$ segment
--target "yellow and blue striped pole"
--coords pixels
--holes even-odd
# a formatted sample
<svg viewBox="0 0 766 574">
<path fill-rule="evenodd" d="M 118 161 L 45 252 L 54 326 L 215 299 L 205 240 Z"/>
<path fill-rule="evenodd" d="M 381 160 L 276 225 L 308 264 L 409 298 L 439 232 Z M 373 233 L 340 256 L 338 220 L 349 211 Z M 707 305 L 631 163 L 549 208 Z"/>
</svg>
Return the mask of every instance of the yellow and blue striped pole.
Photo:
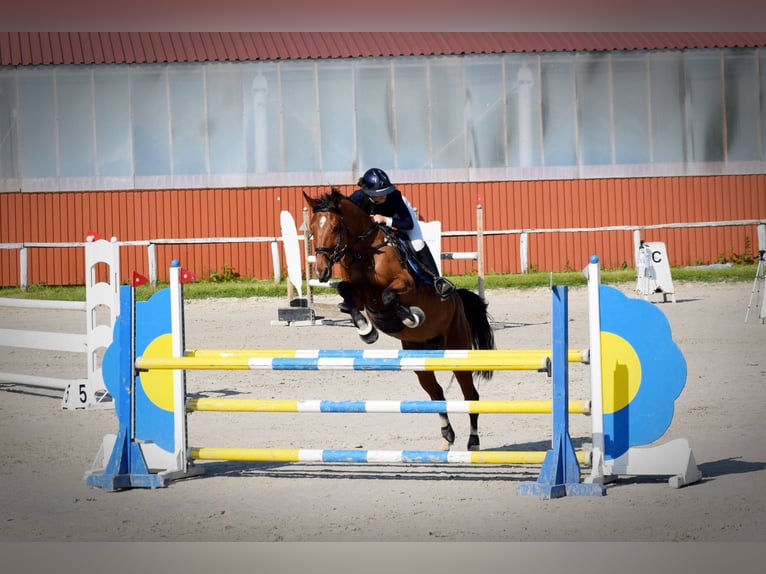
<svg viewBox="0 0 766 574">
<path fill-rule="evenodd" d="M 340 401 L 318 400 L 260 399 L 213 398 L 192 398 L 187 401 L 187 412 L 215 412 L 310 413 L 450 413 L 503 414 L 551 414 L 554 408 L 551 400 L 491 400 L 469 401 L 450 400 L 440 401 L 424 400 L 420 401 L 370 400 L 354 400 Z M 569 402 L 568 413 L 589 415 L 590 411 L 590 401 L 575 400 Z"/>
<path fill-rule="evenodd" d="M 549 372 L 552 352 L 548 350 L 448 350 L 426 351 L 389 350 L 190 350 L 182 357 L 140 357 L 136 359 L 136 367 L 140 370 L 171 369 L 196 370 L 376 370 L 399 371 L 453 371 L 516 370 Z M 568 355 L 568 362 L 587 362 L 587 351 L 573 350 Z"/>
<path fill-rule="evenodd" d="M 546 451 L 448 451 L 406 450 L 318 449 L 214 447 L 190 447 L 188 457 L 192 460 L 216 460 L 258 462 L 307 462 L 330 463 L 419 463 L 489 464 L 508 465 L 514 464 L 535 465 L 544 463 Z M 590 459 L 589 452 L 577 450 L 576 457 L 581 464 L 588 464 Z"/>
</svg>

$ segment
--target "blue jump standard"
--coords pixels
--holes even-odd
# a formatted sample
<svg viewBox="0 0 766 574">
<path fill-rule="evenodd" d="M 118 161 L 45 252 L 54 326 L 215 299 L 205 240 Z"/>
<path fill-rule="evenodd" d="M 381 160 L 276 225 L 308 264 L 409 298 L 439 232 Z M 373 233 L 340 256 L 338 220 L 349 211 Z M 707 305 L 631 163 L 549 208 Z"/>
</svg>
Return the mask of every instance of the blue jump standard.
<svg viewBox="0 0 766 574">
<path fill-rule="evenodd" d="M 553 431 L 552 448 L 547 452 L 537 482 L 522 482 L 517 488 L 517 494 L 537 496 L 542 499 L 549 499 L 567 496 L 604 496 L 605 488 L 603 484 L 588 484 L 580 482 L 580 469 L 570 437 L 568 421 L 568 314 L 568 286 L 552 286 L 553 354 L 552 360 L 553 408 Z M 596 365 L 590 368 L 600 368 Z"/>
</svg>

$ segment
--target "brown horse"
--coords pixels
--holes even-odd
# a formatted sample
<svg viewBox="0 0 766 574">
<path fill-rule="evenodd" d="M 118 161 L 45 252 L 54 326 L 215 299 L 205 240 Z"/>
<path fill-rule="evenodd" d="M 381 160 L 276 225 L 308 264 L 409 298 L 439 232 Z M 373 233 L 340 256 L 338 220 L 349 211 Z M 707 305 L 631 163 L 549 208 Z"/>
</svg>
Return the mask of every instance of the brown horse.
<svg viewBox="0 0 766 574">
<path fill-rule="evenodd" d="M 409 266 L 406 250 L 391 228 L 373 223 L 370 217 L 363 209 L 334 188 L 317 200 L 303 194 L 312 211 L 309 227 L 316 256 L 315 271 L 318 279 L 324 283 L 331 278 L 334 264 L 339 264 L 342 279 L 337 288 L 360 336 L 367 344 L 377 341 L 379 330 L 401 341 L 402 348 L 407 350 L 464 349 L 495 349 L 495 343 L 486 304 L 480 296 L 466 289 L 458 289 L 443 301 L 429 282 L 419 279 L 416 270 Z M 453 371 L 465 400 L 479 400 L 479 394 L 474 384 L 473 375 L 489 381 L 492 371 Z M 445 400 L 444 392 L 432 371 L 417 371 L 417 376 L 420 384 L 432 400 Z M 447 414 L 441 416 L 442 448 L 447 451 L 456 439 Z M 478 414 L 471 413 L 468 450 L 479 450 Z"/>
</svg>

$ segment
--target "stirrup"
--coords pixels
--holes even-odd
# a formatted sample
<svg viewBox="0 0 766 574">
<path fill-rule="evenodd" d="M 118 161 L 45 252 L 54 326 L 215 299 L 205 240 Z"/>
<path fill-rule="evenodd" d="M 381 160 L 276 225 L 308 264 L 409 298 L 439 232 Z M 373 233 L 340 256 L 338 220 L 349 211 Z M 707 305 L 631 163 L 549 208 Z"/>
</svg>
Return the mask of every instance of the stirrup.
<svg viewBox="0 0 766 574">
<path fill-rule="evenodd" d="M 450 297 L 454 292 L 456 288 L 450 281 L 443 277 L 437 277 L 434 281 L 434 288 L 436 292 L 442 299 L 446 299 Z"/>
</svg>

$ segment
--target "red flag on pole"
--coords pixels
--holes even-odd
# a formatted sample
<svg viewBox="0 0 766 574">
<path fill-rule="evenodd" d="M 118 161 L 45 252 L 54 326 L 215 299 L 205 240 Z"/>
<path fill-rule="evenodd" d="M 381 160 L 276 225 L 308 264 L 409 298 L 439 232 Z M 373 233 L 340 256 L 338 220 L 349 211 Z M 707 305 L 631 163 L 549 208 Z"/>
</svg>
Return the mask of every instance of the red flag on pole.
<svg viewBox="0 0 766 574">
<path fill-rule="evenodd" d="M 135 287 L 142 285 L 148 282 L 150 280 L 144 276 L 134 271 L 132 275 L 132 286 Z"/>
<path fill-rule="evenodd" d="M 180 270 L 179 282 L 183 284 L 184 283 L 196 280 L 197 276 L 182 267 Z"/>
<path fill-rule="evenodd" d="M 86 234 L 86 239 L 90 237 L 94 241 L 101 240 L 99 239 L 104 239 L 103 235 L 94 231 L 88 230 Z"/>
</svg>

